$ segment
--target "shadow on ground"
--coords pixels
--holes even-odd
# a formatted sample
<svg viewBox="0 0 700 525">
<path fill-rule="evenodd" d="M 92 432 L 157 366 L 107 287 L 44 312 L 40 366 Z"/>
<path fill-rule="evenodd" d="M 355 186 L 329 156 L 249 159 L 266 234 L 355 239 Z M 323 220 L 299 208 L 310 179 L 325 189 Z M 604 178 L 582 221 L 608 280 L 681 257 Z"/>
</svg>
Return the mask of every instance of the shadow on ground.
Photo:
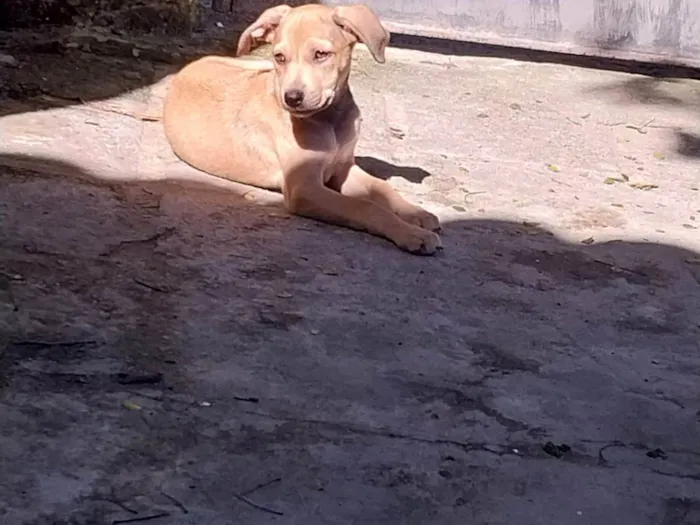
<svg viewBox="0 0 700 525">
<path fill-rule="evenodd" d="M 592 92 L 605 96 L 617 97 L 620 104 L 636 104 L 652 106 L 663 106 L 686 111 L 697 116 L 697 129 L 700 129 L 700 92 L 694 84 L 686 84 L 682 79 L 657 78 L 637 76 L 612 83 L 596 87 Z M 685 157 L 696 159 L 700 159 L 700 133 L 684 130 L 679 127 L 675 129 L 671 126 L 669 130 L 674 135 L 677 153 Z M 653 127 L 652 122 L 647 123 Z"/>
<path fill-rule="evenodd" d="M 79 167 L 44 159 L 1 158 L 0 165 L 24 165 L 23 169 L 2 168 L 0 179 L 0 399 L 0 515 L 4 523 L 40 525 L 59 522 L 103 524 L 160 515 L 172 524 L 223 523 L 274 523 L 351 523 L 579 523 L 581 518 L 622 525 L 689 524 L 700 517 L 700 386 L 700 255 L 671 245 L 619 241 L 589 246 L 568 244 L 540 227 L 484 218 L 445 223 L 444 257 L 424 258 L 407 255 L 379 238 L 286 215 L 280 208 L 256 205 L 234 194 L 168 182 L 101 184 Z"/>
<path fill-rule="evenodd" d="M 605 57 L 560 53 L 529 49 L 459 41 L 437 38 L 426 38 L 418 36 L 397 34 L 392 36 L 392 46 L 402 48 L 450 55 L 501 58 L 538 63 L 547 63 L 601 70 L 616 71 L 649 76 L 655 78 L 681 78 L 700 79 L 700 72 L 697 68 L 681 66 L 667 63 L 655 63 L 624 60 Z"/>
<path fill-rule="evenodd" d="M 0 106 L 0 116 L 20 112 L 107 100 L 148 86 L 187 63 L 206 54 L 233 54 L 240 31 L 265 8 L 275 4 L 269 1 L 252 9 L 249 2 L 234 3 L 222 1 L 221 12 L 206 11 L 205 27 L 188 39 L 179 38 L 159 39 L 118 38 L 111 35 L 66 35 L 48 30 L 30 34 L 7 32 L 0 34 L 0 53 L 11 57 L 7 63 L 0 65 L 0 97 L 8 101 Z M 464 56 L 490 57 L 628 72 L 651 77 L 638 79 L 641 84 L 650 83 L 656 78 L 700 78 L 698 69 L 661 64 L 649 64 L 596 57 L 580 56 L 396 34 L 392 36 L 392 47 Z M 686 137 L 685 147 L 694 151 L 697 137 Z M 215 24 L 225 22 L 221 29 Z"/>
</svg>

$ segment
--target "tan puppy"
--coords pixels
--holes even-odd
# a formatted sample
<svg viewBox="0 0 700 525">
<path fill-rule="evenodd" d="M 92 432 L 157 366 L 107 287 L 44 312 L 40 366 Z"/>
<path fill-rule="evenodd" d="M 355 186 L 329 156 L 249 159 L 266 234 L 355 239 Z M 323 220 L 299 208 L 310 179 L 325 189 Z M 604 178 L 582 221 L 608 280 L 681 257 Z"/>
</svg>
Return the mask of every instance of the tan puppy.
<svg viewBox="0 0 700 525">
<path fill-rule="evenodd" d="M 295 8 L 282 5 L 265 11 L 240 37 L 237 55 L 246 55 L 260 42 L 272 43 L 274 62 L 251 58 L 205 57 L 186 66 L 173 78 L 165 104 L 163 118 L 166 135 L 176 155 L 192 166 L 213 175 L 254 186 L 281 191 L 287 208 L 290 212 L 382 236 L 411 253 L 430 255 L 441 249 L 438 218 L 406 201 L 386 182 L 372 176 L 356 165 L 354 155 L 360 124 L 360 113 L 348 86 L 352 52 L 356 43 L 363 42 L 378 62 L 383 63 L 390 36 L 372 11 L 364 5 L 332 7 L 320 5 L 307 5 Z"/>
</svg>

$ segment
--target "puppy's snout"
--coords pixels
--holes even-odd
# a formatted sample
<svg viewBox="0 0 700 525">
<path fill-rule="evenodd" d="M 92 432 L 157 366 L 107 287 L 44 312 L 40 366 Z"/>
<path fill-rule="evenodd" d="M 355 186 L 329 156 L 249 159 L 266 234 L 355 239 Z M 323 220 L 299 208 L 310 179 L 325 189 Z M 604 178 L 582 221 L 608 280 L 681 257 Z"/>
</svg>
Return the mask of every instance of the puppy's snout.
<svg viewBox="0 0 700 525">
<path fill-rule="evenodd" d="M 301 90 L 295 89 L 289 89 L 284 94 L 284 100 L 288 107 L 292 108 L 296 108 L 300 106 L 303 102 L 304 98 L 304 94 Z"/>
</svg>

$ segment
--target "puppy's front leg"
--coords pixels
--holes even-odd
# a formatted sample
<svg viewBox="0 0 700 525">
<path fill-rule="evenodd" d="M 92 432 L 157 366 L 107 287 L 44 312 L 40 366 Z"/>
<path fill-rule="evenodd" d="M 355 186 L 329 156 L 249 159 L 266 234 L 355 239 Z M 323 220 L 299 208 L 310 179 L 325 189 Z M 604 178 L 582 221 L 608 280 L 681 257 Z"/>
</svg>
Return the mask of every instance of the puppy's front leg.
<svg viewBox="0 0 700 525">
<path fill-rule="evenodd" d="M 387 209 L 370 200 L 349 197 L 324 186 L 319 179 L 296 177 L 286 177 L 283 191 L 287 208 L 293 213 L 362 231 L 389 239 L 402 249 L 415 254 L 432 255 L 441 248 L 440 238 L 435 233 L 408 223 Z"/>
<path fill-rule="evenodd" d="M 351 197 L 368 199 L 390 210 L 406 222 L 428 230 L 440 232 L 440 224 L 437 217 L 423 209 L 406 201 L 389 183 L 368 173 L 354 163 L 346 174 L 338 174 L 335 184 L 340 192 Z"/>
</svg>

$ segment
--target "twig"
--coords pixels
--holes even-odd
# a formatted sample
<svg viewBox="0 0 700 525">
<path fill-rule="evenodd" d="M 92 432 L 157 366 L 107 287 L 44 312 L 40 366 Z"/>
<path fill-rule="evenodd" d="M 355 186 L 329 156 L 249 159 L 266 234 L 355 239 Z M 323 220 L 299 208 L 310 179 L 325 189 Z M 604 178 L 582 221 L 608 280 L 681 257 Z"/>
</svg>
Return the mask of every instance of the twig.
<svg viewBox="0 0 700 525">
<path fill-rule="evenodd" d="M 118 520 L 113 520 L 111 525 L 117 525 L 130 523 L 141 522 L 147 521 L 170 516 L 170 514 L 166 512 L 159 513 L 145 516 L 126 519 Z"/>
<path fill-rule="evenodd" d="M 558 184 L 572 188 L 573 188 L 573 185 L 572 185 L 556 179 L 557 178 L 551 178 L 552 181 Z"/>
<path fill-rule="evenodd" d="M 233 396 L 234 400 L 242 402 L 257 403 L 259 402 L 259 398 L 253 397 L 245 397 Z"/>
<path fill-rule="evenodd" d="M 143 239 L 135 239 L 131 240 L 121 241 L 117 244 L 109 247 L 99 255 L 104 256 L 111 255 L 123 246 L 130 244 L 134 244 L 147 243 L 152 242 L 171 235 L 175 230 L 175 228 L 172 227 L 164 229 L 162 232 L 159 232 L 148 237 Z"/>
<path fill-rule="evenodd" d="M 623 125 L 627 124 L 626 123 L 625 121 L 621 121 L 612 123 L 609 123 L 605 121 L 596 121 L 596 123 L 610 127 L 615 127 Z"/>
<path fill-rule="evenodd" d="M 10 273 L 0 269 L 0 276 L 4 277 L 12 281 L 20 281 L 24 279 L 21 275 L 17 274 Z"/>
<path fill-rule="evenodd" d="M 624 267 L 618 266 L 608 262 L 597 259 L 593 259 L 594 262 L 604 265 L 614 270 L 618 270 L 636 275 L 647 278 L 650 277 L 642 272 L 641 272 Z"/>
<path fill-rule="evenodd" d="M 172 290 L 168 288 L 150 284 L 137 278 L 134 278 L 133 281 L 137 284 L 153 291 L 161 293 L 170 293 Z"/>
<path fill-rule="evenodd" d="M 119 507 L 123 510 L 134 515 L 139 512 L 129 507 L 124 503 L 116 499 L 108 498 L 104 497 L 96 498 L 97 501 L 103 501 L 114 504 Z"/>
<path fill-rule="evenodd" d="M 43 99 L 50 102 L 77 102 L 81 104 L 85 104 L 85 100 L 78 96 L 74 96 L 56 95 L 52 93 L 47 89 L 39 86 L 39 91 L 42 95 Z"/>
<path fill-rule="evenodd" d="M 650 470 L 655 473 L 664 476 L 671 477 L 683 479 L 689 479 L 697 481 L 700 481 L 700 473 L 694 474 L 677 474 L 655 469 Z"/>
<path fill-rule="evenodd" d="M 578 126 L 579 126 L 583 125 L 581 123 L 574 120 L 569 117 L 566 117 L 566 121 L 567 120 L 574 124 Z"/>
<path fill-rule="evenodd" d="M 636 126 L 631 124 L 627 124 L 625 127 L 629 129 L 633 129 L 637 131 L 641 134 L 646 134 L 645 128 L 646 128 L 653 122 L 654 122 L 655 118 L 652 118 L 640 126 Z"/>
<path fill-rule="evenodd" d="M 663 126 L 650 126 L 650 124 L 654 122 L 655 118 L 651 118 L 651 119 L 640 125 L 639 126 L 622 121 L 610 123 L 603 121 L 597 121 L 598 124 L 604 125 L 610 127 L 616 127 L 624 125 L 627 129 L 633 129 L 637 131 L 641 134 L 646 134 L 645 129 L 649 127 L 655 128 L 659 128 Z"/>
<path fill-rule="evenodd" d="M 95 106 L 90 104 L 86 104 L 87 108 L 102 112 L 107 112 L 129 117 L 139 120 L 147 122 L 158 122 L 161 120 L 161 116 L 157 115 L 150 115 L 142 113 L 133 113 L 113 108 Z"/>
<path fill-rule="evenodd" d="M 147 399 L 154 400 L 152 401 L 162 402 L 164 401 L 164 397 L 160 397 L 153 395 L 144 394 L 144 393 L 132 390 L 125 389 L 124 392 L 140 397 Z"/>
<path fill-rule="evenodd" d="M 285 515 L 281 512 L 271 509 L 265 507 L 257 504 L 253 502 L 246 497 L 242 495 L 234 493 L 234 497 L 240 501 L 246 503 L 252 507 L 264 512 L 279 516 Z"/>
<path fill-rule="evenodd" d="M 188 511 L 186 507 L 178 500 L 177 499 L 161 490 L 160 493 L 170 501 L 177 507 L 180 509 L 183 514 L 188 514 Z"/>
<path fill-rule="evenodd" d="M 34 255 L 43 255 L 55 257 L 63 257 L 64 255 L 60 253 L 53 252 L 45 250 L 32 246 L 28 245 L 24 245 L 23 248 L 25 252 Z"/>
<path fill-rule="evenodd" d="M 241 494 L 244 496 L 247 496 L 257 491 L 267 487 L 271 485 L 282 481 L 282 478 L 276 478 L 269 481 L 259 484 L 253 488 Z"/>
<path fill-rule="evenodd" d="M 117 373 L 115 377 L 118 383 L 124 385 L 134 385 L 157 384 L 163 381 L 163 374 L 159 372 L 154 373 L 140 374 Z"/>
<path fill-rule="evenodd" d="M 609 463 L 602 453 L 609 448 L 626 448 L 626 446 L 623 442 L 615 441 L 602 446 L 598 451 L 598 465 L 603 466 L 609 466 Z"/>
<path fill-rule="evenodd" d="M 67 348 L 79 346 L 93 346 L 98 344 L 98 342 L 94 340 L 74 341 L 61 341 L 51 342 L 45 341 L 25 340 L 23 341 L 12 341 L 11 344 L 15 346 L 26 347 L 46 348 L 59 347 Z"/>
<path fill-rule="evenodd" d="M 49 102 L 76 102 L 84 106 L 85 108 L 101 112 L 107 112 L 129 117 L 139 120 L 149 122 L 157 122 L 161 120 L 161 115 L 150 115 L 143 113 L 132 113 L 127 111 L 106 107 L 100 107 L 89 103 L 83 97 L 75 96 L 55 95 L 45 88 L 39 88 L 43 99 Z M 90 124 L 95 124 L 91 122 L 87 122 Z"/>
</svg>

